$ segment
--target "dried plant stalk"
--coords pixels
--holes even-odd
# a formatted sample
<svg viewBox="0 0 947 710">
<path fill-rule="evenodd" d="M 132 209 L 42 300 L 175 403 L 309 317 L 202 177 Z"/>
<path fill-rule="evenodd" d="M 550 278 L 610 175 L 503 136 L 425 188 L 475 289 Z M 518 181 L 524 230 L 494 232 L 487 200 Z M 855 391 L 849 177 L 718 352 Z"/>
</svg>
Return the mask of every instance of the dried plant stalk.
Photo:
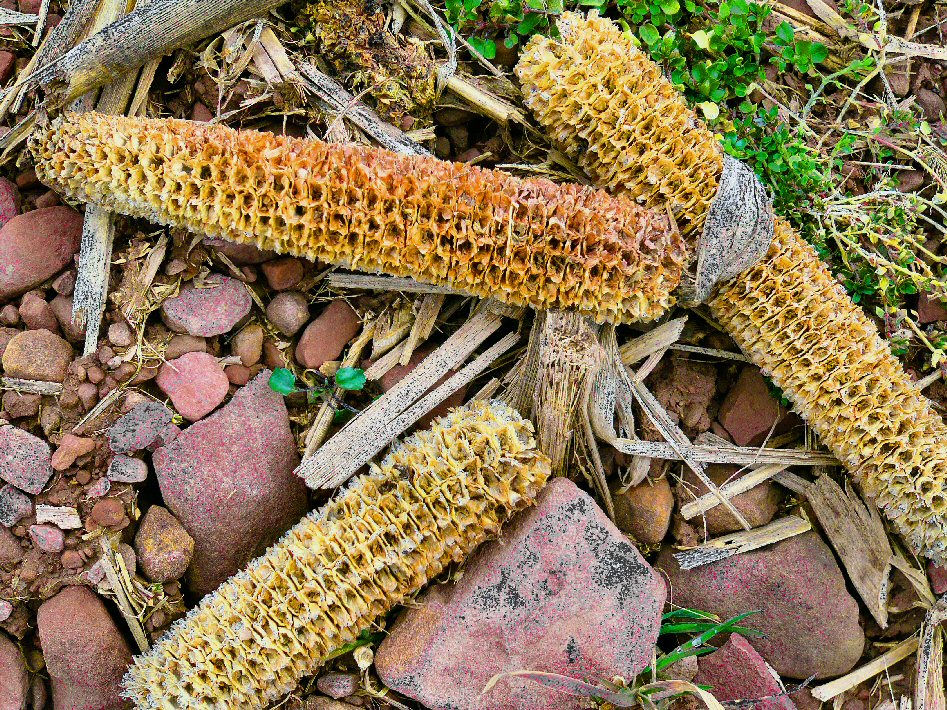
<svg viewBox="0 0 947 710">
<path fill-rule="evenodd" d="M 497 171 L 416 156 L 409 158 L 378 149 L 337 145 L 171 119 L 135 119 L 90 113 L 64 115 L 37 132 L 31 142 L 40 179 L 67 195 L 123 213 L 259 246 L 355 268 L 455 286 L 472 294 L 539 308 L 574 308 L 598 321 L 650 319 L 659 316 L 672 302 L 671 292 L 680 279 L 684 246 L 667 217 L 601 191 L 573 185 L 561 186 L 543 179 L 522 180 Z"/>
<path fill-rule="evenodd" d="M 761 263 L 726 283 L 708 305 L 742 348 L 776 383 L 916 551 L 940 562 L 947 562 L 947 426 L 907 376 L 872 322 L 850 299 L 817 255 L 785 221 L 777 218 L 775 240 Z M 655 205 L 667 200 L 679 220 L 692 254 L 723 165 L 715 137 L 689 109 L 653 63 L 613 23 L 593 13 L 586 17 L 566 12 L 559 21 L 561 40 L 533 37 L 517 67 L 528 105 L 564 148 L 602 186 Z"/>
<path fill-rule="evenodd" d="M 376 619 L 420 589 L 450 562 L 461 560 L 489 536 L 496 535 L 510 515 L 531 504 L 549 476 L 549 460 L 536 449 L 530 425 L 504 404 L 475 401 L 434 422 L 431 429 L 412 435 L 320 512 L 309 515 L 244 571 L 231 578 L 180 621 L 148 653 L 137 658 L 125 679 L 126 693 L 141 708 L 258 708 L 291 690 L 302 676 L 312 674 L 330 652 L 353 640 Z"/>
</svg>

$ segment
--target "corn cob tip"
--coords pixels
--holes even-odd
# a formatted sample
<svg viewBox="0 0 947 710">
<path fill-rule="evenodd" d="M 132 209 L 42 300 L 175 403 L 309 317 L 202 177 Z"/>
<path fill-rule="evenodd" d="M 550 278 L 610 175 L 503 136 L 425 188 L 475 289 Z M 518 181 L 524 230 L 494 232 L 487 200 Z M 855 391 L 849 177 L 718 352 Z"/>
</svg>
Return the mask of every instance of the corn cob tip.
<svg viewBox="0 0 947 710">
<path fill-rule="evenodd" d="M 427 584 L 451 561 L 459 561 L 500 528 L 516 512 L 532 504 L 551 473 L 548 458 L 537 450 L 531 424 L 506 404 L 475 400 L 434 421 L 429 429 L 417 432 L 394 447 L 382 462 L 341 490 L 337 498 L 302 520 L 264 554 L 201 601 L 186 617 L 176 622 L 150 651 L 136 659 L 124 680 L 125 695 L 143 709 L 202 708 L 226 710 L 257 708 L 291 690 L 303 676 L 314 673 L 328 653 L 353 640 L 379 617 Z"/>
</svg>

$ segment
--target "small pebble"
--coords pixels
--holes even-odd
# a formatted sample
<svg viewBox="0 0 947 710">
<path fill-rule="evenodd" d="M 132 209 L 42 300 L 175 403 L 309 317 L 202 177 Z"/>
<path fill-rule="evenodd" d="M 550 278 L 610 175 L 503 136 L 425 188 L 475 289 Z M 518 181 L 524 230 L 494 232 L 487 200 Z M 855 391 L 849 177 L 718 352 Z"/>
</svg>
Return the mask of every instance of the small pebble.
<svg viewBox="0 0 947 710">
<path fill-rule="evenodd" d="M 77 459 L 93 451 L 95 447 L 95 440 L 90 438 L 85 438 L 76 436 L 70 433 L 66 433 L 63 438 L 54 454 L 52 456 L 52 466 L 55 471 L 63 471 L 72 466 Z"/>
<path fill-rule="evenodd" d="M 37 330 L 44 329 L 54 333 L 59 333 L 59 323 L 49 304 L 44 299 L 28 292 L 23 298 L 19 307 L 19 314 L 28 330 Z"/>
<path fill-rule="evenodd" d="M 235 335 L 232 344 L 232 353 L 240 357 L 242 365 L 249 367 L 259 362 L 262 355 L 262 350 L 264 339 L 264 331 L 262 326 L 257 323 L 253 323 L 248 325 Z"/>
<path fill-rule="evenodd" d="M 338 358 L 349 341 L 357 335 L 361 327 L 361 322 L 357 313 L 342 298 L 331 302 L 316 319 L 307 326 L 297 345 L 295 353 L 296 360 L 306 368 L 317 369 L 324 363 Z"/>
<path fill-rule="evenodd" d="M 243 365 L 233 364 L 235 365 L 228 365 L 224 370 L 229 382 L 234 385 L 241 386 L 245 385 L 251 378 L 252 374 L 250 368 Z"/>
<path fill-rule="evenodd" d="M 127 483 L 139 483 L 147 480 L 148 470 L 147 464 L 143 460 L 123 455 L 116 455 L 112 460 L 109 466 L 107 474 L 108 479 L 114 482 Z"/>
<path fill-rule="evenodd" d="M 47 329 L 22 331 L 10 340 L 2 356 L 3 369 L 6 376 L 31 380 L 63 382 L 74 354 L 72 346 L 65 340 Z"/>
<path fill-rule="evenodd" d="M 109 478 L 105 477 L 101 477 L 87 489 L 87 493 L 90 498 L 101 498 L 109 493 L 111 486 Z"/>
<path fill-rule="evenodd" d="M 266 315 L 271 324 L 284 335 L 291 336 L 300 330 L 309 319 L 309 306 L 307 297 L 300 292 L 290 291 L 277 294 L 270 302 L 266 309 Z"/>
<path fill-rule="evenodd" d="M 8 601 L 4 600 L 0 600 L 0 622 L 7 621 L 5 620 L 9 619 L 13 611 L 13 605 Z"/>
<path fill-rule="evenodd" d="M 184 334 L 179 334 L 172 337 L 167 346 L 164 355 L 166 360 L 173 360 L 189 352 L 207 352 L 207 342 L 205 338 L 201 337 Z"/>
<path fill-rule="evenodd" d="M 134 334 L 127 323 L 120 321 L 110 325 L 108 329 L 108 337 L 109 341 L 113 346 L 120 347 L 126 347 L 130 345 L 134 342 Z"/>
<path fill-rule="evenodd" d="M 45 552 L 58 553 L 62 551 L 64 547 L 64 532 L 55 526 L 43 524 L 44 525 L 32 525 L 29 529 L 29 534 L 35 545 Z"/>
<path fill-rule="evenodd" d="M 354 694 L 359 689 L 359 682 L 357 677 L 351 674 L 335 672 L 330 672 L 319 677 L 317 681 L 317 687 L 319 691 L 328 696 L 335 699 L 340 699 Z"/>
<path fill-rule="evenodd" d="M 94 506 L 91 513 L 93 520 L 101 526 L 106 527 L 115 527 L 119 525 L 125 516 L 124 507 L 122 501 L 116 498 L 106 498 L 98 501 Z"/>
<path fill-rule="evenodd" d="M 175 360 L 165 362 L 160 369 L 156 382 L 159 388 L 168 395 L 178 412 L 185 418 L 191 421 L 197 421 L 216 409 L 226 397 L 229 387 L 229 381 L 221 366 L 213 356 L 207 353 L 186 353 Z"/>
<path fill-rule="evenodd" d="M 10 390 L 3 393 L 2 402 L 2 408 L 8 414 L 11 419 L 18 419 L 36 416 L 40 409 L 42 401 L 41 395 L 30 393 L 22 393 Z"/>
<path fill-rule="evenodd" d="M 271 289 L 282 291 L 291 289 L 298 285 L 302 280 L 305 273 L 304 263 L 299 259 L 292 257 L 283 257 L 262 263 L 261 268 Z"/>
<path fill-rule="evenodd" d="M 99 397 L 98 387 L 93 382 L 84 382 L 79 385 L 76 391 L 79 398 L 83 406 L 86 411 L 90 410 L 97 404 Z"/>
<path fill-rule="evenodd" d="M 181 524 L 169 511 L 161 506 L 153 505 L 148 509 L 143 517 L 135 538 L 135 546 L 144 574 L 153 581 L 162 583 L 181 577 L 190 563 L 194 552 L 194 541 Z"/>
<path fill-rule="evenodd" d="M 84 342 L 86 332 L 84 325 L 80 327 L 72 321 L 73 304 L 73 300 L 71 296 L 66 296 L 58 295 L 50 302 L 49 306 L 57 320 L 59 327 L 66 339 L 72 343 L 77 344 Z"/>
<path fill-rule="evenodd" d="M 18 310 L 16 306 L 12 304 L 7 304 L 0 309 L 0 325 L 7 326 L 16 326 L 21 322 Z"/>
<path fill-rule="evenodd" d="M 73 296 L 75 285 L 77 277 L 77 272 L 71 269 L 64 272 L 52 282 L 52 287 L 58 295 L 69 296 Z"/>
<path fill-rule="evenodd" d="M 62 554 L 61 561 L 62 565 L 64 568 L 73 570 L 78 569 L 84 566 L 85 561 L 80 553 L 74 550 L 67 550 Z"/>
</svg>

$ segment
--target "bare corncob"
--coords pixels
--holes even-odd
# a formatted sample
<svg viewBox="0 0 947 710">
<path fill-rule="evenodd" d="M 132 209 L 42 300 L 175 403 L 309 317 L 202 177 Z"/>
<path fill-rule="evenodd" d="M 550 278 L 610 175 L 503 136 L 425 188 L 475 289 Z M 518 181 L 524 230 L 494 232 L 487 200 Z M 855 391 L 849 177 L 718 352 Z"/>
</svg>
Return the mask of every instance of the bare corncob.
<svg viewBox="0 0 947 710">
<path fill-rule="evenodd" d="M 258 246 L 358 269 L 411 277 L 429 283 L 448 285 L 475 295 L 541 308 L 575 308 L 599 321 L 649 320 L 660 315 L 673 301 L 670 293 L 679 283 L 684 257 L 683 242 L 665 216 L 601 191 L 573 185 L 562 186 L 543 179 L 522 180 L 498 171 L 368 148 L 311 141 L 171 119 L 137 119 L 86 113 L 61 116 L 33 136 L 31 145 L 40 179 L 68 196 L 122 213 Z"/>
<path fill-rule="evenodd" d="M 910 380 L 871 321 L 846 294 L 811 247 L 782 219 L 777 218 L 775 239 L 767 255 L 757 266 L 724 284 L 708 305 L 746 353 L 773 379 L 915 550 L 939 562 L 947 561 L 947 495 L 945 488 L 947 426 Z M 559 21 L 561 40 L 533 37 L 515 69 L 523 85 L 527 106 L 598 184 L 655 206 L 667 199 L 678 218 L 692 254 L 722 169 L 721 152 L 716 140 L 647 57 L 613 23 L 593 13 L 586 17 L 566 12 Z"/>
<path fill-rule="evenodd" d="M 424 586 L 450 562 L 462 560 L 516 512 L 530 505 L 550 474 L 549 459 L 535 448 L 531 425 L 505 404 L 475 401 L 435 421 L 430 428 L 407 439 L 369 473 L 354 480 L 337 499 L 299 523 L 263 555 L 208 596 L 144 655 L 137 658 L 125 679 L 126 693 L 142 709 L 218 708 L 222 710 L 258 708 L 291 690 L 303 676 L 314 673 L 328 653 L 352 641 L 379 617 Z"/>
</svg>

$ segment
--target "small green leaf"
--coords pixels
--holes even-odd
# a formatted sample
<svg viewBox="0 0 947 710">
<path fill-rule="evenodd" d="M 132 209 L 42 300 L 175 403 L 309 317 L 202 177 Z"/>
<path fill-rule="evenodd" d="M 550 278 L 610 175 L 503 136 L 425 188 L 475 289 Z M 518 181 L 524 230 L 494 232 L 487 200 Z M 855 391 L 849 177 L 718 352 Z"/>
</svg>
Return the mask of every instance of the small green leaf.
<svg viewBox="0 0 947 710">
<path fill-rule="evenodd" d="M 692 39 L 698 47 L 704 50 L 709 50 L 710 39 L 713 33 L 713 29 L 709 33 L 704 30 L 698 30 L 691 35 Z"/>
<path fill-rule="evenodd" d="M 494 59 L 496 56 L 496 44 L 494 40 L 477 37 L 470 37 L 468 40 L 470 45 L 486 59 Z"/>
<path fill-rule="evenodd" d="M 278 368 L 273 371 L 268 381 L 269 387 L 274 391 L 283 395 L 289 395 L 296 391 L 296 378 L 291 370 L 284 368 Z"/>
<path fill-rule="evenodd" d="M 820 43 L 816 42 L 812 44 L 811 57 L 812 61 L 817 64 L 826 60 L 829 53 L 827 47 Z"/>
<path fill-rule="evenodd" d="M 719 106 L 713 102 L 708 101 L 697 104 L 697 105 L 707 120 L 713 120 L 720 116 Z"/>
<path fill-rule="evenodd" d="M 655 44 L 660 40 L 660 36 L 655 26 L 651 22 L 641 25 L 639 32 L 641 39 L 650 46 Z"/>
<path fill-rule="evenodd" d="M 677 14 L 680 10 L 680 5 L 678 0 L 659 0 L 660 7 L 665 14 L 669 16 Z"/>
<path fill-rule="evenodd" d="M 776 37 L 784 43 L 790 45 L 793 41 L 795 32 L 793 26 L 785 21 L 776 26 Z"/>
<path fill-rule="evenodd" d="M 363 370 L 359 368 L 345 367 L 339 369 L 335 376 L 335 380 L 338 387 L 345 390 L 361 390 L 366 383 L 367 379 Z"/>
</svg>

